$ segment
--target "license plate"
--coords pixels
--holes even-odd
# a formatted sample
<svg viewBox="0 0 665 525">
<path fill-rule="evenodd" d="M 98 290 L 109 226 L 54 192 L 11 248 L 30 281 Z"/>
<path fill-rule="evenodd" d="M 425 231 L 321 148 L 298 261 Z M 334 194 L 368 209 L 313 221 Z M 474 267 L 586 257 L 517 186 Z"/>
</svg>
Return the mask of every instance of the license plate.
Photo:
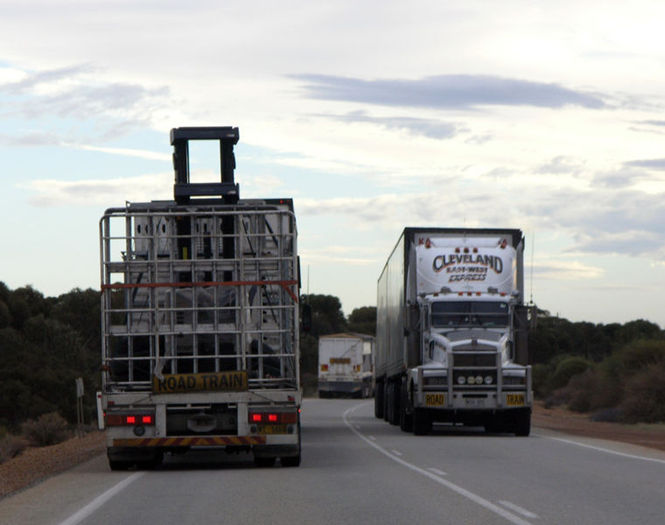
<svg viewBox="0 0 665 525">
<path fill-rule="evenodd" d="M 445 398 L 443 393 L 425 393 L 425 406 L 432 407 L 443 407 L 445 404 Z"/>
<path fill-rule="evenodd" d="M 521 394 L 506 394 L 506 405 L 509 406 L 524 406 L 525 402 L 525 398 L 523 393 L 519 393 Z"/>
<path fill-rule="evenodd" d="M 262 434 L 287 434 L 287 425 L 283 424 L 278 424 L 276 425 L 259 425 L 257 428 L 257 433 Z"/>
</svg>

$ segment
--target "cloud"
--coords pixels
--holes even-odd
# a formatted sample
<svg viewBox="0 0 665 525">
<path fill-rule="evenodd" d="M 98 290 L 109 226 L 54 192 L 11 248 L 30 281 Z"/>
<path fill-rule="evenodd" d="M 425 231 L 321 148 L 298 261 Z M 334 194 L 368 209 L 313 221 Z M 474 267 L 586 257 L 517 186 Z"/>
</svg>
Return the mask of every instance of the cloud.
<svg viewBox="0 0 665 525">
<path fill-rule="evenodd" d="M 172 173 L 167 174 L 155 174 L 106 180 L 62 181 L 50 179 L 35 180 L 25 185 L 19 186 L 30 191 L 29 203 L 34 206 L 41 207 L 101 206 L 108 206 L 121 205 L 127 201 L 142 202 L 158 199 L 172 199 Z"/>
<path fill-rule="evenodd" d="M 134 83 L 105 81 L 102 73 L 88 64 L 82 64 L 58 69 L 26 72 L 21 80 L 0 84 L 0 94 L 4 99 L 4 117 L 18 117 L 43 120 L 48 117 L 54 117 L 88 123 L 94 120 L 101 139 L 106 139 L 116 137 L 134 129 L 140 124 L 148 124 L 156 111 L 168 105 L 166 99 L 171 95 L 168 87 L 149 87 Z"/>
<path fill-rule="evenodd" d="M 623 168 L 615 171 L 599 173 L 594 176 L 592 183 L 595 186 L 602 186 L 616 189 L 629 187 L 646 178 L 646 173 L 630 168 Z"/>
<path fill-rule="evenodd" d="M 94 72 L 94 68 L 88 64 L 80 64 L 61 68 L 25 73 L 23 78 L 14 82 L 10 82 L 0 85 L 0 91 L 3 91 L 15 94 L 20 94 L 29 92 L 38 86 L 48 84 L 53 84 L 63 80 L 70 80 L 83 74 L 89 74 Z"/>
<path fill-rule="evenodd" d="M 571 157 L 563 156 L 557 156 L 550 160 L 549 162 L 538 167 L 535 172 L 539 174 L 578 174 L 584 166 Z"/>
<path fill-rule="evenodd" d="M 597 279 L 603 276 L 604 272 L 602 268 L 585 264 L 578 261 L 553 260 L 549 260 L 546 264 L 542 263 L 534 264 L 533 269 L 530 268 L 526 271 L 530 272 L 533 270 L 534 275 L 541 279 L 564 280 L 578 280 Z"/>
<path fill-rule="evenodd" d="M 62 140 L 55 133 L 40 131 L 31 131 L 20 135 L 11 135 L 3 133 L 0 133 L 0 144 L 11 146 L 33 147 L 34 146 L 57 146 L 62 145 Z"/>
<path fill-rule="evenodd" d="M 134 157 L 152 160 L 171 161 L 172 157 L 172 154 L 162 153 L 145 150 L 141 150 L 126 148 L 120 148 L 102 147 L 69 143 L 62 143 L 63 146 L 89 151 L 93 151 L 110 154 L 117 155 Z"/>
<path fill-rule="evenodd" d="M 632 167 L 637 167 L 656 170 L 665 170 L 665 158 L 660 158 L 658 159 L 634 160 L 625 162 L 623 166 Z"/>
<path fill-rule="evenodd" d="M 444 109 L 452 108 L 469 109 L 487 105 L 518 106 L 530 106 L 556 108 L 572 105 L 595 109 L 607 107 L 602 99 L 597 95 L 569 89 L 554 83 L 543 83 L 485 75 L 443 75 L 426 77 L 418 80 L 402 80 L 398 79 L 372 80 L 324 75 L 300 74 L 292 77 L 305 83 L 304 88 L 308 96 L 315 99 L 333 100 L 374 104 L 390 106 L 435 108 Z"/>
<path fill-rule="evenodd" d="M 653 255 L 655 251 L 663 252 L 663 236 L 655 232 L 651 232 L 638 230 L 627 230 L 629 231 L 609 232 L 597 232 L 592 236 L 586 236 L 573 247 L 573 251 L 596 254 L 606 254 L 610 255 L 625 254 L 638 256 L 649 255 Z"/>
<path fill-rule="evenodd" d="M 367 123 L 376 125 L 387 129 L 402 130 L 414 135 L 419 135 L 438 140 L 451 138 L 455 136 L 466 129 L 458 125 L 448 122 L 432 119 L 428 119 L 409 117 L 372 117 L 363 111 L 350 112 L 345 115 L 317 115 L 346 123 Z"/>
<path fill-rule="evenodd" d="M 638 123 L 642 124 L 656 126 L 665 127 L 665 120 L 645 120 Z"/>
</svg>

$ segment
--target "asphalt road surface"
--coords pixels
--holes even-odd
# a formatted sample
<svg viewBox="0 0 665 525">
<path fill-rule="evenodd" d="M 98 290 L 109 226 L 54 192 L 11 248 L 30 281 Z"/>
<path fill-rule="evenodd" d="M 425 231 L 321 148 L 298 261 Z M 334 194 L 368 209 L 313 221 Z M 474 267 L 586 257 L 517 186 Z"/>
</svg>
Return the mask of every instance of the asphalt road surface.
<svg viewBox="0 0 665 525">
<path fill-rule="evenodd" d="M 110 472 L 104 455 L 0 501 L 0 524 L 112 525 L 133 524 L 342 524 L 512 523 L 517 524 L 662 524 L 665 520 L 665 453 L 622 444 L 567 436 L 535 428 L 530 438 L 485 434 L 479 429 L 436 425 L 432 436 L 414 436 L 373 417 L 373 401 L 306 399 L 303 408 L 303 459 L 300 468 L 256 468 L 250 455 L 228 456 L 222 452 L 167 457 L 163 466 L 153 471 Z"/>
</svg>

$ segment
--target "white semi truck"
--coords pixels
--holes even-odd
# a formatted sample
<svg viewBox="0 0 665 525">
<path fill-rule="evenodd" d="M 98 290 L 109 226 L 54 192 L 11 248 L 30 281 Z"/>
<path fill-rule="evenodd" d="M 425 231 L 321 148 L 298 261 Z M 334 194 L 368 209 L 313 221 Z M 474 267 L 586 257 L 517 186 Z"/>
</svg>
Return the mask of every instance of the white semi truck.
<svg viewBox="0 0 665 525">
<path fill-rule="evenodd" d="M 489 432 L 507 432 L 522 436 L 529 435 L 532 403 L 531 370 L 527 345 L 528 328 L 527 309 L 524 303 L 523 233 L 517 229 L 405 228 L 378 279 L 377 328 L 375 355 L 375 415 L 418 435 L 429 433 L 433 422 L 457 423 L 484 427 Z"/>
<path fill-rule="evenodd" d="M 299 271 L 296 222 L 291 199 L 239 199 L 239 188 L 234 179 L 235 160 L 233 149 L 239 138 L 238 129 L 230 127 L 173 128 L 170 138 L 174 149 L 174 200 L 133 203 L 106 211 L 100 221 L 102 312 L 102 389 L 99 402 L 103 411 L 109 465 L 114 471 L 132 466 L 147 467 L 160 463 L 164 454 L 211 448 L 251 452 L 258 466 L 271 466 L 278 457 L 283 466 L 298 466 L 301 455 L 299 357 Z M 221 182 L 190 182 L 189 143 L 195 139 L 219 142 Z"/>
<path fill-rule="evenodd" d="M 318 345 L 319 355 L 318 391 L 320 397 L 370 397 L 373 390 L 373 355 L 374 337 L 366 334 L 348 333 L 320 336 Z"/>
</svg>

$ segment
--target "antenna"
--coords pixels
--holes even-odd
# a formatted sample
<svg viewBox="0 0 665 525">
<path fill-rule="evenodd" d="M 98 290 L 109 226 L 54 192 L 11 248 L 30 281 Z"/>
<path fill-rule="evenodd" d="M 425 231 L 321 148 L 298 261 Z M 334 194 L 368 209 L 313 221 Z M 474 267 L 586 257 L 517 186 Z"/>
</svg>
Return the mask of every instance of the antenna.
<svg viewBox="0 0 665 525">
<path fill-rule="evenodd" d="M 532 234 L 531 254 L 530 273 L 530 304 L 533 305 L 533 282 L 534 262 L 535 240 L 535 230 Z"/>
</svg>

